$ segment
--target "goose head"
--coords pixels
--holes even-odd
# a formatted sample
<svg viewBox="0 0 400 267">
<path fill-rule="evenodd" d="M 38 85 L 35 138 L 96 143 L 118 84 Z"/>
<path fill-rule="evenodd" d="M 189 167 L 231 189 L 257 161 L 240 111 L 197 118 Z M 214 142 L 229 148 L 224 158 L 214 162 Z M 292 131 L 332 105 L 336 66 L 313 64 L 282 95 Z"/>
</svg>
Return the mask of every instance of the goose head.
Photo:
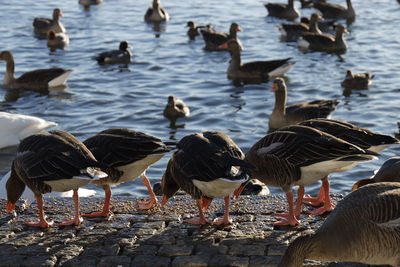
<svg viewBox="0 0 400 267">
<path fill-rule="evenodd" d="M 158 0 L 153 0 L 153 4 L 152 5 L 153 9 L 158 9 L 160 5 L 160 1 Z"/>
<path fill-rule="evenodd" d="M 9 51 L 2 51 L 0 54 L 0 60 L 6 61 L 7 62 L 14 61 L 14 59 L 12 53 Z"/>
<path fill-rule="evenodd" d="M 348 30 L 342 25 L 340 24 L 336 26 L 336 36 L 341 36 L 345 33 L 348 33 Z"/>
<path fill-rule="evenodd" d="M 354 78 L 354 76 L 351 70 L 347 70 L 346 73 L 345 79 L 350 79 Z"/>
<path fill-rule="evenodd" d="M 239 25 L 240 24 L 238 24 L 234 22 L 233 22 L 230 27 L 230 31 L 229 31 L 231 36 L 236 38 L 236 33 L 242 31 Z"/>
<path fill-rule="evenodd" d="M 20 198 L 24 191 L 26 186 L 24 182 L 20 179 L 17 176 L 17 175 L 13 169 L 12 168 L 11 174 L 6 184 L 7 200 L 6 208 L 8 213 L 12 213 L 16 204 L 16 203 Z"/>
<path fill-rule="evenodd" d="M 127 41 L 122 41 L 121 43 L 120 41 L 119 50 L 124 51 L 126 51 L 128 49 L 129 45 Z"/>
<path fill-rule="evenodd" d="M 188 21 L 186 27 L 189 27 L 191 29 L 195 29 L 196 27 L 193 21 Z"/>
<path fill-rule="evenodd" d="M 271 91 L 272 90 L 274 92 L 283 92 L 287 90 L 287 88 L 285 82 L 283 78 L 278 77 L 278 78 L 275 79 L 273 83 Z"/>
<path fill-rule="evenodd" d="M 322 16 L 316 13 L 314 13 L 311 15 L 310 22 L 311 25 L 311 22 L 318 21 L 322 21 L 324 20 Z"/>
<path fill-rule="evenodd" d="M 58 20 L 60 16 L 61 17 L 63 16 L 63 14 L 59 8 L 55 8 L 53 11 L 53 20 Z"/>
<path fill-rule="evenodd" d="M 168 201 L 179 189 L 180 188 L 173 178 L 170 172 L 171 172 L 171 162 L 173 159 L 172 157 L 168 163 L 166 172 L 164 174 L 162 178 L 161 185 L 163 195 L 161 203 L 163 207 Z"/>
</svg>

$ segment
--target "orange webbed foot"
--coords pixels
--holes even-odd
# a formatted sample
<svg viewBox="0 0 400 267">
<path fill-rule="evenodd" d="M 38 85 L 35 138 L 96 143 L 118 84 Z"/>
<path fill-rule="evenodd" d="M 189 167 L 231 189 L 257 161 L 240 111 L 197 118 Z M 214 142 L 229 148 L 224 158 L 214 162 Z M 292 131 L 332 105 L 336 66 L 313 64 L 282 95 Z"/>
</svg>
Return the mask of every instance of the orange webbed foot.
<svg viewBox="0 0 400 267">
<path fill-rule="evenodd" d="M 32 222 L 24 222 L 24 224 L 31 227 L 35 227 L 48 228 L 53 225 L 54 222 L 53 221 L 49 222 L 45 220 L 46 221 Z"/>
<path fill-rule="evenodd" d="M 106 217 L 114 215 L 112 211 L 108 210 L 109 211 L 103 211 L 95 212 L 84 214 L 81 215 L 84 217 L 89 217 L 93 218 L 98 217 Z"/>
</svg>

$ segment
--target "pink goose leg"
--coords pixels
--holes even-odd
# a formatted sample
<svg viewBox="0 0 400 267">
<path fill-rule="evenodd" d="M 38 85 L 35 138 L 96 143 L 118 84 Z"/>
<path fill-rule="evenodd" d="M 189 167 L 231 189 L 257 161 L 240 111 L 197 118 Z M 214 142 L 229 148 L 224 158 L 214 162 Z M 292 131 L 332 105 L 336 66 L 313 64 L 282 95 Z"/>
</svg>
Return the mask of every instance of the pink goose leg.
<svg viewBox="0 0 400 267">
<path fill-rule="evenodd" d="M 80 225 L 83 221 L 83 219 L 80 215 L 79 200 L 79 198 L 77 190 L 73 190 L 73 197 L 75 209 L 75 216 L 73 219 L 60 223 L 59 226 Z"/>
<path fill-rule="evenodd" d="M 325 213 L 326 212 L 332 211 L 335 207 L 330 198 L 330 184 L 328 178 L 325 178 L 321 181 L 323 181 L 322 188 L 323 186 L 323 189 L 324 195 L 325 202 L 323 206 L 321 207 L 308 212 L 309 213 L 315 215 L 320 215 Z"/>
<path fill-rule="evenodd" d="M 103 208 L 103 210 L 98 212 L 94 212 L 81 215 L 84 217 L 106 217 L 110 215 L 113 215 L 113 213 L 110 209 L 111 191 L 110 187 L 107 185 L 103 187 L 103 188 L 105 192 L 105 198 Z"/>
<path fill-rule="evenodd" d="M 157 199 L 154 192 L 153 191 L 149 180 L 144 174 L 140 177 L 142 177 L 142 182 L 146 187 L 149 193 L 150 199 L 149 201 L 139 202 L 138 203 L 138 209 L 141 210 L 145 210 L 150 209 L 156 205 L 157 201 Z"/>
<path fill-rule="evenodd" d="M 42 195 L 35 195 L 36 201 L 38 206 L 38 210 L 39 222 L 24 222 L 24 224 L 29 226 L 36 227 L 46 228 L 50 227 L 53 223 L 54 222 L 47 222 L 45 218 L 43 206 L 44 206 L 44 203 Z"/>
</svg>

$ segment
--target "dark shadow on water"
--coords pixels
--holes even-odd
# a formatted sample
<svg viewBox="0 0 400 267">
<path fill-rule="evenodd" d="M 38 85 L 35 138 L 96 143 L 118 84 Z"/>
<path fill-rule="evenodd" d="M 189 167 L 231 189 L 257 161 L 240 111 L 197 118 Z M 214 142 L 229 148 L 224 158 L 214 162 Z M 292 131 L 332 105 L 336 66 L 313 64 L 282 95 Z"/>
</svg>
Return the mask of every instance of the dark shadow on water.
<svg viewBox="0 0 400 267">
<path fill-rule="evenodd" d="M 350 95 L 355 94 L 361 97 L 368 97 L 369 95 L 365 93 L 362 92 L 368 92 L 368 90 L 366 89 L 358 89 L 344 88 L 343 91 L 342 95 L 345 97 L 349 97 Z"/>
<path fill-rule="evenodd" d="M 249 84 L 258 84 L 267 83 L 271 80 L 267 78 L 242 78 L 240 79 L 232 79 L 232 82 L 235 87 L 242 87 Z"/>
<path fill-rule="evenodd" d="M 39 89 L 35 90 L 29 89 L 7 89 L 5 94 L 4 97 L 4 101 L 7 102 L 15 102 L 22 96 L 26 94 L 33 93 L 37 93 L 41 96 L 45 96 L 54 97 L 62 99 L 67 99 L 70 97 L 61 97 L 61 94 L 65 92 L 65 89 L 69 87 L 66 85 L 61 85 L 63 86 L 54 87 L 47 89 Z"/>
</svg>

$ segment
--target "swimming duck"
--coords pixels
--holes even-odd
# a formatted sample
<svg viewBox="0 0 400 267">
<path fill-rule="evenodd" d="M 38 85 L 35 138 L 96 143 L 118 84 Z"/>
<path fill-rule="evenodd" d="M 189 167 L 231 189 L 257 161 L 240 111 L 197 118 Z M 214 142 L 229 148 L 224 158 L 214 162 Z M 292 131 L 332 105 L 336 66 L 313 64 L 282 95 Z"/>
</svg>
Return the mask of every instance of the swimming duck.
<svg viewBox="0 0 400 267">
<path fill-rule="evenodd" d="M 318 21 L 323 19 L 322 18 L 321 16 L 315 13 L 311 15 L 311 19 L 309 20 L 305 18 L 301 18 L 301 22 L 297 23 L 293 23 L 287 24 L 289 23 L 282 24 L 279 28 L 280 32 L 287 42 L 293 42 L 297 41 L 298 38 L 301 37 L 304 32 L 312 32 L 321 34 L 322 33 L 318 26 Z"/>
<path fill-rule="evenodd" d="M 304 102 L 293 104 L 289 106 L 286 106 L 287 91 L 287 87 L 283 78 L 276 78 L 273 83 L 272 87 L 272 91 L 275 92 L 275 104 L 272 112 L 269 119 L 269 132 L 271 132 L 282 127 L 301 122 L 309 119 L 318 118 L 325 118 L 329 117 L 339 103 L 339 100 L 334 99 L 330 100 L 316 100 L 309 102 Z"/>
<path fill-rule="evenodd" d="M 148 9 L 144 17 L 144 20 L 147 22 L 165 22 L 169 20 L 170 18 L 169 14 L 165 11 L 165 9 L 160 6 L 160 0 L 153 0 L 152 6 L 148 8 Z"/>
<path fill-rule="evenodd" d="M 230 27 L 229 33 L 217 32 L 213 31 L 208 28 L 200 30 L 200 31 L 205 42 L 205 46 L 204 49 L 210 51 L 224 51 L 228 49 L 226 47 L 222 47 L 220 46 L 226 43 L 230 40 L 232 39 L 236 40 L 239 46 L 240 50 L 243 50 L 243 48 L 240 41 L 237 37 L 237 32 L 241 31 L 240 25 L 236 23 L 232 23 Z"/>
<path fill-rule="evenodd" d="M 337 4 L 326 2 L 322 2 L 322 1 L 314 3 L 314 8 L 318 9 L 322 14 L 324 18 L 345 19 L 350 21 L 354 20 L 356 15 L 351 0 L 346 0 L 347 6 L 347 7 L 342 6 Z"/>
<path fill-rule="evenodd" d="M 10 51 L 2 51 L 0 54 L 0 60 L 6 61 L 6 71 L 3 82 L 3 86 L 7 88 L 21 89 L 42 90 L 46 90 L 51 87 L 64 86 L 72 70 L 62 69 L 63 68 L 40 69 L 24 73 L 19 78 L 15 78 L 14 73 L 14 67 L 15 65 L 13 56 Z"/>
<path fill-rule="evenodd" d="M 331 53 L 344 53 L 347 49 L 347 43 L 343 38 L 343 34 L 348 32 L 344 26 L 340 24 L 336 26 L 336 32 L 335 36 L 329 34 L 325 34 L 313 33 L 309 32 L 303 33 L 302 37 L 298 39 L 298 43 L 300 47 L 304 49 L 308 49 L 314 51 L 321 51 Z"/>
<path fill-rule="evenodd" d="M 281 76 L 292 68 L 295 63 L 293 62 L 289 62 L 290 58 L 276 60 L 266 61 L 257 61 L 241 64 L 241 59 L 240 46 L 237 40 L 232 39 L 220 46 L 221 48 L 228 49 L 231 54 L 231 59 L 227 71 L 227 75 L 229 79 L 252 78 L 256 78 L 267 79 L 276 76 Z"/>
<path fill-rule="evenodd" d="M 82 215 L 86 217 L 104 217 L 112 214 L 110 209 L 111 187 L 126 182 L 136 179 L 138 177 L 142 177 L 142 182 L 146 187 L 150 196 L 150 201 L 138 203 L 138 209 L 150 209 L 158 202 L 150 184 L 150 182 L 145 173 L 148 168 L 163 157 L 163 156 L 171 150 L 159 139 L 141 132 L 122 128 L 110 128 L 99 133 L 85 140 L 84 143 L 88 149 L 92 152 L 96 159 L 107 166 L 107 169 L 102 169 L 110 175 L 106 178 L 94 181 L 93 183 L 103 188 L 105 192 L 105 203 L 104 201 L 103 211 Z"/>
<path fill-rule="evenodd" d="M 59 8 L 55 8 L 53 11 L 53 17 L 52 19 L 44 18 L 34 18 L 33 25 L 35 33 L 41 35 L 47 35 L 50 30 L 54 31 L 55 33 L 66 32 L 65 28 L 61 22 L 59 17 L 64 16 Z"/>
<path fill-rule="evenodd" d="M 344 199 L 340 201 L 335 210 L 331 213 L 318 230 L 314 233 L 309 233 L 299 237 L 292 242 L 286 250 L 278 267 L 302 267 L 305 259 L 317 260 L 327 262 L 359 262 L 374 265 L 381 265 L 400 266 L 400 256 L 398 244 L 400 244 L 400 227 L 397 225 L 400 218 L 399 208 L 400 198 L 400 183 L 378 183 L 365 186 L 348 194 Z"/>
<path fill-rule="evenodd" d="M 75 215 L 74 219 L 63 222 L 59 226 L 78 225 L 82 223 L 79 208 L 78 188 L 82 186 L 86 185 L 90 182 L 107 176 L 107 174 L 99 170 L 103 165 L 95 160 L 91 152 L 77 139 L 72 135 L 66 132 L 58 130 L 54 130 L 47 133 L 40 133 L 32 135 L 22 140 L 18 148 L 18 153 L 12 164 L 11 174 L 6 184 L 7 196 L 7 212 L 12 212 L 17 201 L 20 197 L 27 186 L 34 192 L 39 211 L 39 222 L 24 222 L 29 226 L 46 228 L 52 225 L 52 222 L 46 221 L 43 208 L 44 204 L 42 194 L 48 193 L 53 191 L 60 192 L 68 191 L 72 189 L 74 192 L 73 197 L 75 205 Z"/>
<path fill-rule="evenodd" d="M 95 61 L 96 59 L 99 64 L 129 64 L 131 61 L 132 54 L 130 50 L 129 49 L 129 45 L 127 41 L 123 41 L 119 43 L 119 48 L 118 50 L 114 50 L 103 52 L 94 57 Z"/>
<path fill-rule="evenodd" d="M 188 106 L 182 100 L 177 98 L 173 96 L 168 96 L 168 102 L 164 110 L 163 115 L 167 118 L 172 121 L 176 121 L 178 118 L 183 117 L 188 117 L 190 114 L 190 110 Z"/>
<path fill-rule="evenodd" d="M 268 10 L 268 16 L 270 16 L 289 20 L 293 20 L 300 16 L 300 13 L 297 8 L 294 7 L 294 0 L 288 0 L 288 4 L 274 3 L 264 3 L 265 8 Z"/>
<path fill-rule="evenodd" d="M 362 73 L 354 74 L 351 70 L 347 70 L 345 78 L 342 82 L 341 85 L 343 87 L 353 89 L 365 89 L 369 87 L 372 83 L 371 79 L 375 76 L 370 73 Z"/>
<path fill-rule="evenodd" d="M 221 132 L 213 131 L 206 131 L 206 132 L 187 135 L 178 142 L 177 149 L 174 153 L 169 161 L 164 175 L 162 179 L 162 189 L 163 195 L 162 206 L 181 188 L 195 199 L 199 210 L 199 217 L 192 218 L 184 221 L 185 223 L 198 224 L 203 224 L 210 223 L 218 225 L 227 225 L 232 222 L 229 217 L 229 204 L 230 200 L 229 195 L 245 181 L 249 178 L 249 170 L 253 167 L 244 161 L 244 155 L 240 149 L 229 136 Z M 211 202 L 213 198 L 220 198 L 224 196 L 225 204 L 225 210 L 224 217 L 216 220 L 212 222 L 204 217 L 204 213 Z"/>
<path fill-rule="evenodd" d="M 67 34 L 63 33 L 56 33 L 53 31 L 49 31 L 48 36 L 47 46 L 52 49 L 54 50 L 58 48 L 60 49 L 64 49 L 64 47 L 69 45 L 69 38 Z"/>
</svg>

